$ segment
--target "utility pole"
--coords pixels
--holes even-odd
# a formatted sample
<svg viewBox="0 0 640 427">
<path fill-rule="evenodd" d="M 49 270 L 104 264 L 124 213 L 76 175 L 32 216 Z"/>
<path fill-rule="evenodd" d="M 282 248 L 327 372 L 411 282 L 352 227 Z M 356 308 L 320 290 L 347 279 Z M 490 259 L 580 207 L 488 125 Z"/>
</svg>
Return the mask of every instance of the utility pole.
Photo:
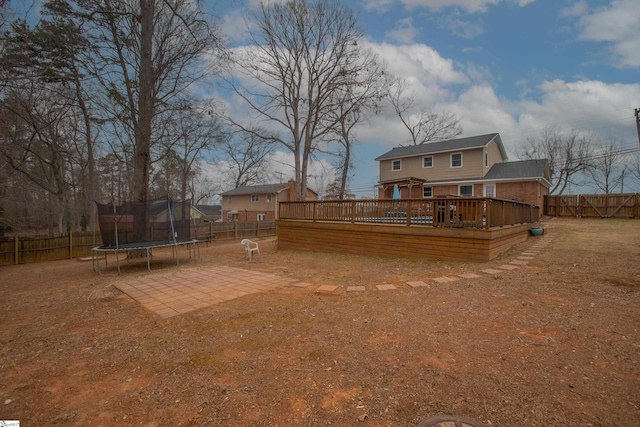
<svg viewBox="0 0 640 427">
<path fill-rule="evenodd" d="M 639 142 L 640 144 L 640 108 L 635 108 L 635 118 L 637 129 L 638 136 Z"/>
</svg>

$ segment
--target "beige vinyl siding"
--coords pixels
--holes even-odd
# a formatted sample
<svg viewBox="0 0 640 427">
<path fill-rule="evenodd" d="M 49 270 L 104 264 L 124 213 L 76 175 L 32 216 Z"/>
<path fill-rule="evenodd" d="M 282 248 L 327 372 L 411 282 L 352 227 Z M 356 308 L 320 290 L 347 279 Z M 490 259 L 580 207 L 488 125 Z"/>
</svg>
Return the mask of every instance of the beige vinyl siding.
<svg viewBox="0 0 640 427">
<path fill-rule="evenodd" d="M 429 180 L 439 180 L 473 178 L 483 177 L 495 163 L 500 163 L 506 160 L 502 155 L 497 143 L 493 141 L 485 148 L 478 148 L 474 149 L 440 153 L 424 154 L 398 159 L 380 160 L 380 181 L 387 181 L 404 178 L 411 177 L 421 178 Z M 451 153 L 462 153 L 462 162 L 463 166 L 460 168 L 451 168 Z M 428 156 L 433 157 L 433 167 L 423 168 L 423 157 Z M 401 160 L 401 169 L 397 171 L 392 171 L 392 162 L 395 160 Z M 489 153 L 489 165 L 485 168 L 485 153 Z"/>
<path fill-rule="evenodd" d="M 275 210 L 275 195 L 271 195 L 271 202 L 267 202 L 267 194 L 259 194 L 259 202 L 251 202 L 251 195 L 233 195 L 231 202 L 227 202 L 227 198 L 225 195 L 224 206 L 224 210 L 248 210 L 252 211 L 265 210 Z"/>
<path fill-rule="evenodd" d="M 495 141 L 491 141 L 485 151 L 489 154 L 489 162 L 488 167 L 485 167 L 483 172 L 481 176 L 484 176 L 491 168 L 495 163 L 502 163 L 508 159 L 503 158 L 497 143 Z M 483 166 L 484 164 L 484 157 L 483 159 Z"/>
</svg>

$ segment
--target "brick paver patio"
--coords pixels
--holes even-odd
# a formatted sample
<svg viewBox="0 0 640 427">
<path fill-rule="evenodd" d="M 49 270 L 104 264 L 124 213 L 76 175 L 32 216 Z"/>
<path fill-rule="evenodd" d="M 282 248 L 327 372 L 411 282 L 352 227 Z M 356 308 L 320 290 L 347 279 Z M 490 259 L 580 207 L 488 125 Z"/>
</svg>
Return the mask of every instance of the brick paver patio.
<svg viewBox="0 0 640 427">
<path fill-rule="evenodd" d="M 276 288 L 296 284 L 297 280 L 277 276 L 243 269 L 228 267 L 197 268 L 192 271 L 179 271 L 164 275 L 147 277 L 115 284 L 117 288 L 137 301 L 147 309 L 163 317 L 167 318 L 192 311 L 243 296 L 252 293 L 262 292 Z"/>
</svg>

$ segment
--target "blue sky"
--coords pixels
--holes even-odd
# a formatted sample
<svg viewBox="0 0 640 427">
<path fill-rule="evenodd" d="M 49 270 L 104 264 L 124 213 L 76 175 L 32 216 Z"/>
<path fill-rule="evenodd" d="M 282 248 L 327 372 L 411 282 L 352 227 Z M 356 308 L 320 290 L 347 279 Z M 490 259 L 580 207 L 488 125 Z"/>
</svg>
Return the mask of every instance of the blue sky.
<svg viewBox="0 0 640 427">
<path fill-rule="evenodd" d="M 448 110 L 458 114 L 465 136 L 499 132 L 511 159 L 516 161 L 519 148 L 545 127 L 552 126 L 563 132 L 577 131 L 590 134 L 595 142 L 607 142 L 611 137 L 624 148 L 639 146 L 634 119 L 634 107 L 640 107 L 640 38 L 637 33 L 640 23 L 640 0 L 356 0 L 343 2 L 357 11 L 366 36 L 364 43 L 385 60 L 391 72 L 411 80 L 422 105 L 433 111 Z M 358 197 L 373 197 L 378 177 L 378 166 L 374 159 L 395 146 L 406 143 L 409 135 L 390 111 L 385 111 L 373 118 L 357 132 L 359 143 L 356 153 L 355 174 L 350 187 Z M 216 2 L 212 9 L 223 21 L 223 29 L 234 48 L 242 49 L 242 17 L 258 2 L 253 0 L 236 0 Z M 287 154 L 280 153 L 279 162 L 286 162 Z M 626 187 L 625 191 L 640 191 L 640 185 L 635 188 Z"/>
<path fill-rule="evenodd" d="M 371 48 L 387 65 L 390 71 L 409 80 L 421 106 L 433 111 L 449 110 L 460 118 L 464 136 L 499 132 L 511 160 L 516 160 L 519 148 L 549 125 L 563 132 L 575 131 L 591 135 L 595 143 L 607 142 L 611 137 L 623 148 L 639 147 L 633 109 L 640 107 L 640 0 L 342 0 L 358 13 L 365 37 L 361 45 Z M 409 135 L 391 110 L 387 108 L 357 130 L 358 145 L 355 154 L 355 170 L 349 189 L 359 197 L 374 197 L 379 165 L 374 159 L 395 146 L 407 143 Z M 203 0 L 203 5 L 218 18 L 224 35 L 233 49 L 244 49 L 247 42 L 242 36 L 249 11 L 256 6 L 259 0 Z M 321 191 L 332 180 L 332 169 L 327 161 L 311 166 L 311 187 Z M 273 176 L 290 178 L 293 161 L 290 153 L 284 151 L 274 154 L 272 161 Z M 215 96 L 222 97 L 230 112 L 240 110 L 240 101 L 220 90 Z M 223 182 L 220 164 L 207 167 L 210 179 Z M 640 191 L 640 183 L 627 181 L 626 191 Z M 13 0 L 10 4 L 17 9 L 33 2 Z"/>
</svg>

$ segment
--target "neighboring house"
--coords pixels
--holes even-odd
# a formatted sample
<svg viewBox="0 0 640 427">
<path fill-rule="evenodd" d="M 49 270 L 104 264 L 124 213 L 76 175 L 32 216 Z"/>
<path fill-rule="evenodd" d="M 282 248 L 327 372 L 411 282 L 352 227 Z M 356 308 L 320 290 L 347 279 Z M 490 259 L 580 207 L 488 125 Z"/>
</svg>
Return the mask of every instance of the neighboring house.
<svg viewBox="0 0 640 427">
<path fill-rule="evenodd" d="M 199 211 L 203 213 L 204 217 L 202 219 L 206 222 L 216 222 L 221 221 L 221 213 L 222 209 L 221 205 L 204 205 L 200 204 L 195 206 Z"/>
<path fill-rule="evenodd" d="M 221 194 L 222 198 L 222 220 L 226 222 L 235 220 L 240 221 L 255 221 L 272 220 L 277 219 L 277 210 L 278 202 L 283 201 L 293 201 L 297 199 L 295 195 L 295 181 L 289 181 L 288 183 L 276 184 L 267 184 L 261 185 L 240 187 Z M 306 200 L 318 200 L 318 194 L 311 189 L 307 189 Z"/>
<path fill-rule="evenodd" d="M 190 220 L 201 220 L 205 217 L 204 213 L 191 204 L 190 200 L 183 202 L 179 201 L 171 202 L 166 199 L 156 199 L 149 202 L 149 218 L 150 222 L 161 222 L 168 221 L 170 217 L 171 209 L 173 209 L 173 215 L 174 219 L 178 220 L 182 218 L 182 209 L 185 208 L 185 216 L 188 212 Z"/>
<path fill-rule="evenodd" d="M 393 198 L 393 189 L 395 185 L 399 186 L 401 198 L 424 198 L 448 196 L 477 197 L 490 197 L 521 201 L 542 207 L 550 184 L 548 161 L 544 159 L 508 162 L 506 151 L 498 133 L 469 137 L 396 148 L 376 158 L 380 168 L 379 198 Z"/>
</svg>

